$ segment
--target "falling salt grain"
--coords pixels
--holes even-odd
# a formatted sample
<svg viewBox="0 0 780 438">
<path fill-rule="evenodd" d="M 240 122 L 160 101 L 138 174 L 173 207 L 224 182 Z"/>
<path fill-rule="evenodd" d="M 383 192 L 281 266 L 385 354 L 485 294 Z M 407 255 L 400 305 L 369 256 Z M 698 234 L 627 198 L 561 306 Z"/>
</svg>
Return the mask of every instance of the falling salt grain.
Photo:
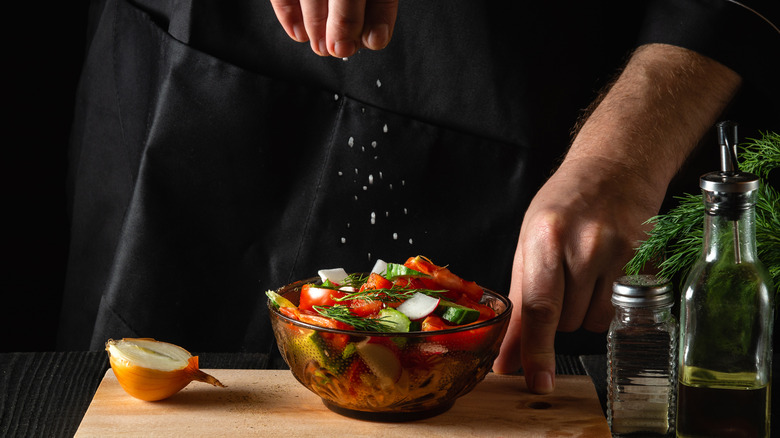
<svg viewBox="0 0 780 438">
<path fill-rule="evenodd" d="M 342 237 L 341 239 L 341 243 L 344 244 L 346 243 L 346 238 Z"/>
<path fill-rule="evenodd" d="M 409 244 L 413 244 L 413 241 L 411 237 L 409 240 Z"/>
<path fill-rule="evenodd" d="M 353 169 L 355 170 L 355 173 L 357 176 L 358 172 L 358 168 Z"/>
<path fill-rule="evenodd" d="M 362 188 L 365 192 L 367 190 L 367 186 L 363 185 L 365 186 L 362 186 Z"/>
<path fill-rule="evenodd" d="M 341 171 L 339 171 L 338 174 L 338 176 L 343 176 L 343 172 Z"/>
<path fill-rule="evenodd" d="M 404 186 L 405 186 L 405 180 L 401 180 L 401 185 Z"/>
<path fill-rule="evenodd" d="M 357 201 L 358 200 L 358 196 L 356 195 L 354 195 L 354 200 Z"/>
<path fill-rule="evenodd" d="M 361 146 L 361 151 L 364 152 L 365 152 L 365 147 L 363 146 Z"/>
<path fill-rule="evenodd" d="M 375 224 L 376 220 L 376 216 L 375 212 L 371 212 L 371 217 L 370 222 L 372 225 Z"/>
<path fill-rule="evenodd" d="M 407 208 L 404 208 L 403 210 L 405 215 L 409 213 L 408 212 Z"/>
<path fill-rule="evenodd" d="M 369 184 L 373 184 L 374 180 L 373 175 L 370 174 L 368 177 L 368 182 Z"/>
<path fill-rule="evenodd" d="M 349 137 L 348 141 L 348 145 L 351 147 L 353 147 L 354 143 L 354 139 L 353 137 Z"/>
<path fill-rule="evenodd" d="M 391 184 L 393 183 L 389 184 L 389 189 L 392 190 L 393 188 L 393 184 Z"/>
<path fill-rule="evenodd" d="M 351 224 L 349 222 L 347 223 L 346 224 L 346 228 L 350 228 Z"/>
<path fill-rule="evenodd" d="M 383 132 L 386 133 L 388 132 L 388 128 L 387 124 L 384 124 L 383 128 Z"/>
<path fill-rule="evenodd" d="M 342 61 L 348 61 L 348 57 L 342 57 Z"/>
<path fill-rule="evenodd" d="M 377 147 L 377 143 L 376 141 L 372 141 L 371 144 L 372 147 L 375 148 Z"/>
<path fill-rule="evenodd" d="M 386 217 L 389 217 L 389 211 L 386 211 L 385 214 Z"/>
<path fill-rule="evenodd" d="M 398 239 L 398 235 L 397 233 L 393 233 L 393 240 L 397 240 Z"/>
<path fill-rule="evenodd" d="M 383 178 L 383 174 L 381 170 L 379 173 L 379 178 L 381 179 Z"/>
<path fill-rule="evenodd" d="M 339 95 L 338 94 L 334 94 L 334 100 L 337 101 L 339 99 Z"/>
<path fill-rule="evenodd" d="M 377 87 L 381 87 L 381 85 L 382 85 L 380 80 L 378 78 L 376 82 Z"/>
</svg>

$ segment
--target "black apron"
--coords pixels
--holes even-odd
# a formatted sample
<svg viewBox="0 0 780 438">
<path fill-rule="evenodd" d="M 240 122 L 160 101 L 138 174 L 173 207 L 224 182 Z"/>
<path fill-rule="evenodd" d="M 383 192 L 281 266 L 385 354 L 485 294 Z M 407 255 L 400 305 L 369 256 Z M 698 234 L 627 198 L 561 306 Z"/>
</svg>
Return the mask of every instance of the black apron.
<svg viewBox="0 0 780 438">
<path fill-rule="evenodd" d="M 511 266 L 522 216 L 529 201 L 565 151 L 571 127 L 635 45 L 641 17 L 640 6 L 622 5 L 620 24 L 606 18 L 615 12 L 611 2 L 566 2 L 567 15 L 555 1 L 507 9 L 482 2 L 402 2 L 392 43 L 380 52 L 362 51 L 349 59 L 321 58 L 286 36 L 266 0 L 246 2 L 105 0 L 93 3 L 89 43 L 77 100 L 70 158 L 71 247 L 58 349 L 101 349 L 108 338 L 153 337 L 196 351 L 270 351 L 274 346 L 263 292 L 315 274 L 318 269 L 342 267 L 349 271 L 368 271 L 377 259 L 396 262 L 421 253 L 466 278 L 503 293 L 508 291 Z"/>
</svg>

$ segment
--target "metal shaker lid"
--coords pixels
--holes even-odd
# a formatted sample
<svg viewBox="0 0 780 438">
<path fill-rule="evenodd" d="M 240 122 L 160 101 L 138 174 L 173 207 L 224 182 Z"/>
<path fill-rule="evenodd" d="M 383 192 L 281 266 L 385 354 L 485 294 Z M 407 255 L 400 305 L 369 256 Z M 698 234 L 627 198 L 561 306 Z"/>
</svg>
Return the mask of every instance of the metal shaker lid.
<svg viewBox="0 0 780 438">
<path fill-rule="evenodd" d="M 669 280 L 652 275 L 632 275 L 619 277 L 613 284 L 612 302 L 614 304 L 626 307 L 655 307 L 672 305 L 674 300 L 672 284 Z"/>
</svg>

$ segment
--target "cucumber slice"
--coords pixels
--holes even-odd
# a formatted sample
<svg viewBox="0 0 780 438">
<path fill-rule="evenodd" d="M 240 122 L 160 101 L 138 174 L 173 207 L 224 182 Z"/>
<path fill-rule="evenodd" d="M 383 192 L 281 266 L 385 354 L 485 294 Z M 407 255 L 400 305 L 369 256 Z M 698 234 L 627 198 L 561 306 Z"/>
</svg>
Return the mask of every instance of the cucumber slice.
<svg viewBox="0 0 780 438">
<path fill-rule="evenodd" d="M 434 313 L 440 316 L 445 320 L 453 324 L 461 325 L 470 323 L 475 321 L 480 317 L 480 311 L 445 300 L 441 300 Z"/>
<path fill-rule="evenodd" d="M 385 276 L 388 280 L 393 281 L 398 278 L 405 277 L 429 277 L 429 276 L 421 272 L 407 267 L 401 264 L 387 263 L 386 266 L 386 272 Z"/>
<path fill-rule="evenodd" d="M 389 332 L 409 332 L 411 323 L 409 318 L 398 310 L 391 308 L 385 308 L 380 310 L 378 315 L 386 326 Z"/>
</svg>

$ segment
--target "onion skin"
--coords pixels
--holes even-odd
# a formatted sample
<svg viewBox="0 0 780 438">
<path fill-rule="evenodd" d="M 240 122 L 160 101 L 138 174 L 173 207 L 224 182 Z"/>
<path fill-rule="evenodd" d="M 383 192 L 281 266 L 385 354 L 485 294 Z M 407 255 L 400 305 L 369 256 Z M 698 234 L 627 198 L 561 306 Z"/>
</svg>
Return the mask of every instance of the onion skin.
<svg viewBox="0 0 780 438">
<path fill-rule="evenodd" d="M 194 380 L 205 382 L 215 386 L 224 387 L 222 383 L 212 376 L 200 370 L 197 356 L 190 356 L 185 367 L 170 371 L 165 371 L 141 366 L 123 358 L 114 356 L 109 351 L 109 363 L 121 387 L 131 396 L 144 401 L 158 401 L 169 397 L 178 392 Z M 109 344 L 115 341 L 109 340 L 106 347 L 107 352 Z M 128 342 L 133 339 L 123 339 Z"/>
</svg>

